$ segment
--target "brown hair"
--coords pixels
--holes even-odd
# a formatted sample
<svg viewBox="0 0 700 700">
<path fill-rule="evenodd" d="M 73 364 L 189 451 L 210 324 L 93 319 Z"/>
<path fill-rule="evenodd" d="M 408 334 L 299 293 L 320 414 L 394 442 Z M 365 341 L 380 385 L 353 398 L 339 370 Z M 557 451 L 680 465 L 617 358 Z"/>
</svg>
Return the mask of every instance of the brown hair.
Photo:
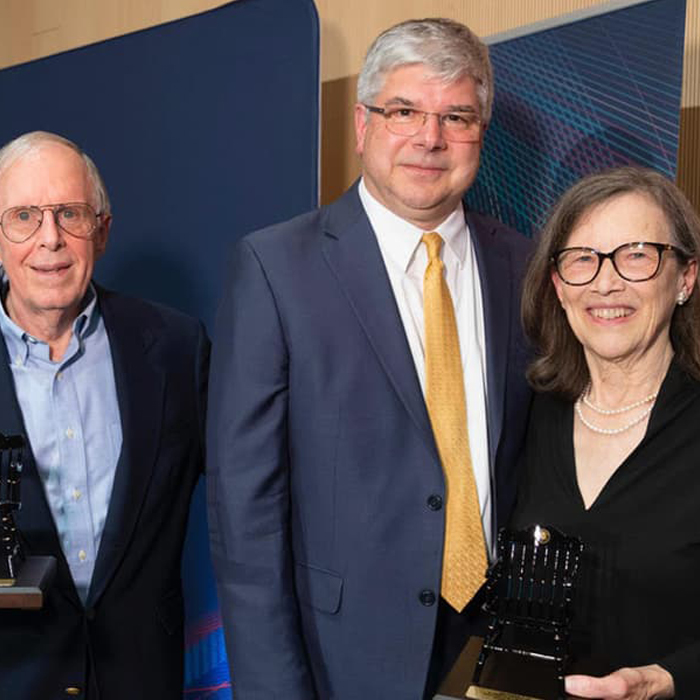
<svg viewBox="0 0 700 700">
<path fill-rule="evenodd" d="M 575 399 L 582 392 L 589 380 L 589 372 L 582 347 L 572 331 L 558 299 L 551 279 L 553 254 L 565 246 L 570 235 L 585 214 L 598 205 L 623 194 L 638 193 L 649 198 L 664 212 L 673 236 L 673 242 L 690 258 L 698 258 L 700 251 L 700 219 L 687 199 L 672 181 L 655 171 L 639 167 L 621 167 L 587 176 L 570 188 L 559 200 L 550 213 L 529 266 L 524 283 L 522 302 L 522 322 L 526 334 L 536 349 L 537 357 L 528 368 L 527 377 L 534 390 L 556 392 Z M 672 319 L 670 333 L 676 361 L 690 374 L 700 380 L 700 291 L 689 290 L 689 299 L 685 305 L 676 307 Z"/>
</svg>

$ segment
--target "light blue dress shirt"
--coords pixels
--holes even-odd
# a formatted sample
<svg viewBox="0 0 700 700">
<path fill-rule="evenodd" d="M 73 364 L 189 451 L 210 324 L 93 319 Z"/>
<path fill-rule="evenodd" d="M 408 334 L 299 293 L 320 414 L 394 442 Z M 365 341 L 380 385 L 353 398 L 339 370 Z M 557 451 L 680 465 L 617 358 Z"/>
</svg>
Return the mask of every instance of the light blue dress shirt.
<svg viewBox="0 0 700 700">
<path fill-rule="evenodd" d="M 14 323 L 0 303 L 0 328 L 8 351 L 17 397 L 37 467 L 57 529 L 62 548 L 81 599 L 86 600 L 105 523 L 122 442 L 122 433 L 111 352 L 105 326 L 99 310 L 95 289 L 91 285 L 87 297 L 87 305 L 74 322 L 72 337 L 63 358 L 56 363 L 50 359 L 48 344 L 31 336 Z M 3 280 L 3 300 L 7 291 L 7 282 Z"/>
</svg>

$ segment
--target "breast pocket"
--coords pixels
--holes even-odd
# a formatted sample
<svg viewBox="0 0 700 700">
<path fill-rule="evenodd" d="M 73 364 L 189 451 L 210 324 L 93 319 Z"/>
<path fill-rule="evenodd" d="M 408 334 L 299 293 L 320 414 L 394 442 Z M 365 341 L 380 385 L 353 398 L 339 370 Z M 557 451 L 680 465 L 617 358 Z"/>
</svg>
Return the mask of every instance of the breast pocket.
<svg viewBox="0 0 700 700">
<path fill-rule="evenodd" d="M 317 610 L 331 614 L 337 613 L 340 608 L 342 596 L 343 578 L 334 572 L 300 563 L 296 565 L 295 574 L 295 580 L 298 598 L 303 603 Z"/>
<path fill-rule="evenodd" d="M 85 436 L 85 446 L 89 476 L 89 484 L 91 499 L 95 502 L 109 502 L 121 449 L 122 441 L 121 425 L 118 420 L 98 426 Z M 106 510 L 94 525 L 98 531 L 102 529 L 106 516 Z"/>
</svg>

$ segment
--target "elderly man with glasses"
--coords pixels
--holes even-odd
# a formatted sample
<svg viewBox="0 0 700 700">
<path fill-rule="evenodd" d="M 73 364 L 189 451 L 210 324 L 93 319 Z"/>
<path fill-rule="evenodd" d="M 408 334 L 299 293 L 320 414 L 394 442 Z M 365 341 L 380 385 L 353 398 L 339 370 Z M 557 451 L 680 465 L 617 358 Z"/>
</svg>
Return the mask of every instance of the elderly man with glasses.
<svg viewBox="0 0 700 700">
<path fill-rule="evenodd" d="M 404 22 L 387 30 L 372 44 L 359 78 L 355 125 L 363 178 L 334 204 L 247 237 L 235 248 L 217 327 L 210 392 L 208 485 L 211 540 L 236 699 L 369 700 L 430 698 L 477 623 L 481 588 L 498 525 L 505 524 L 514 498 L 517 456 L 522 443 L 530 397 L 524 378 L 525 350 L 519 323 L 519 289 L 528 247 L 523 236 L 466 208 L 462 198 L 475 179 L 492 102 L 492 75 L 487 49 L 467 27 L 447 19 Z"/>
<path fill-rule="evenodd" d="M 183 647 L 180 560 L 191 493 L 202 467 L 204 404 L 209 342 L 200 323 L 175 311 L 108 291 L 91 282 L 95 261 L 105 252 L 111 220 L 109 199 L 94 162 L 73 143 L 52 133 L 34 132 L 21 136 L 0 149 L 0 260 L 2 264 L 2 303 L 0 310 L 0 433 L 26 436 L 31 449 L 22 474 L 22 508 L 15 517 L 27 555 L 55 555 L 58 570 L 40 611 L 0 610 L 0 697 L 6 700 L 70 697 L 106 700 L 182 698 Z"/>
</svg>

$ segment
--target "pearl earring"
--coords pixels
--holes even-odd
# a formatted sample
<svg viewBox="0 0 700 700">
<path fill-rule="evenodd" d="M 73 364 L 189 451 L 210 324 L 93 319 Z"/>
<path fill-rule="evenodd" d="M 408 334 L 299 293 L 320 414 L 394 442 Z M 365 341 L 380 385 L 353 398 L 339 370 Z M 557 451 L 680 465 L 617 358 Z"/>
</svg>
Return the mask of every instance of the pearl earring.
<svg viewBox="0 0 700 700">
<path fill-rule="evenodd" d="M 687 299 L 687 295 L 685 290 L 684 289 L 679 292 L 676 301 L 679 306 L 683 306 L 686 303 Z"/>
</svg>

